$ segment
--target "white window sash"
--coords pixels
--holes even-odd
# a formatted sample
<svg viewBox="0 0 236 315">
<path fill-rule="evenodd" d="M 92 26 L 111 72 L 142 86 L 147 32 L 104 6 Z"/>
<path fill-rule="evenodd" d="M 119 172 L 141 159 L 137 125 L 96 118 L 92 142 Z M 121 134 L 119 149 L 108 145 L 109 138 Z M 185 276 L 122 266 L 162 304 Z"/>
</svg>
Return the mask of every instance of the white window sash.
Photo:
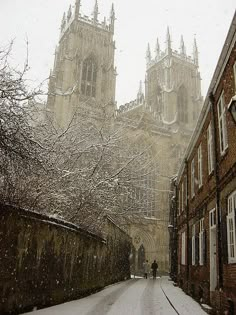
<svg viewBox="0 0 236 315">
<path fill-rule="evenodd" d="M 199 188 L 201 187 L 203 183 L 202 182 L 202 149 L 201 144 L 198 149 L 198 182 Z"/>
<path fill-rule="evenodd" d="M 213 143 L 212 126 L 210 122 L 208 129 L 207 130 L 207 136 L 208 152 L 208 174 L 211 174 L 214 168 L 213 163 Z"/>
<path fill-rule="evenodd" d="M 236 62 L 235 62 L 233 67 L 234 75 L 235 89 L 235 94 L 236 92 Z"/>
<path fill-rule="evenodd" d="M 191 197 L 194 197 L 195 195 L 195 175 L 194 164 L 194 160 L 193 158 L 191 165 Z"/>
<path fill-rule="evenodd" d="M 227 137 L 226 117 L 226 112 L 224 104 L 224 94 L 222 93 L 218 103 L 217 105 L 218 115 L 219 134 L 220 146 L 220 151 L 222 155 L 224 154 L 228 146 Z"/>
<path fill-rule="evenodd" d="M 203 265 L 203 231 L 199 233 L 199 265 Z"/>
<path fill-rule="evenodd" d="M 227 225 L 227 234 L 228 252 L 228 263 L 236 263 L 236 231 L 235 220 L 236 202 L 236 191 L 228 197 L 228 206 Z"/>
</svg>

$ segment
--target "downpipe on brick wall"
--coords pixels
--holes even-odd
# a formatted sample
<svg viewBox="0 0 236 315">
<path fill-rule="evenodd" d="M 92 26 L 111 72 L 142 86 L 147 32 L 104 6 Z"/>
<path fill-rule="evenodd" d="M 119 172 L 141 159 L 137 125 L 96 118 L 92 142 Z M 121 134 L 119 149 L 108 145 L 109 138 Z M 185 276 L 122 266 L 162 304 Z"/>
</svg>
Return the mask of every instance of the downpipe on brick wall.
<svg viewBox="0 0 236 315">
<path fill-rule="evenodd" d="M 220 198 L 220 190 L 219 186 L 220 182 L 219 179 L 219 162 L 217 152 L 217 144 L 219 139 L 218 139 L 216 131 L 217 118 L 215 106 L 215 98 L 212 91 L 209 96 L 210 106 L 213 118 L 212 120 L 213 126 L 213 130 L 214 152 L 214 162 L 215 172 L 214 170 L 216 185 L 216 202 L 217 224 L 217 239 L 218 261 L 218 276 L 219 292 L 221 292 L 223 288 L 223 273 L 222 256 L 221 243 L 222 245 L 221 239 L 222 241 L 221 232 L 221 219 Z"/>
<path fill-rule="evenodd" d="M 187 233 L 187 245 L 189 241 L 189 188 L 188 171 L 188 163 L 187 159 L 185 159 L 186 173 L 186 186 L 187 194 L 186 207 L 186 211 Z M 189 264 L 190 260 L 189 249 L 187 252 L 187 291 L 189 294 L 189 282 L 190 266 Z"/>
</svg>

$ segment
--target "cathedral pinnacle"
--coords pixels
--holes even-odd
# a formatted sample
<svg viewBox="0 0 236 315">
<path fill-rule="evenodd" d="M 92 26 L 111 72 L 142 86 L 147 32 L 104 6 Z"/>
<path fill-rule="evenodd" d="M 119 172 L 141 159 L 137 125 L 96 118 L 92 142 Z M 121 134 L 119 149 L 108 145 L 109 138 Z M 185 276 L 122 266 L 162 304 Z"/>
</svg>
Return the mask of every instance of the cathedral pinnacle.
<svg viewBox="0 0 236 315">
<path fill-rule="evenodd" d="M 80 11 L 81 1 L 82 0 L 76 0 L 75 5 L 75 19 L 78 19 Z"/>
<path fill-rule="evenodd" d="M 97 0 L 95 0 L 95 2 L 93 14 L 94 23 L 97 23 L 98 19 L 98 13 L 99 15 L 98 8 L 98 4 Z"/>
<path fill-rule="evenodd" d="M 66 13 L 64 12 L 61 23 L 61 31 L 63 31 L 66 25 Z"/>
<path fill-rule="evenodd" d="M 67 21 L 68 23 L 71 18 L 72 14 L 72 8 L 70 4 L 67 15 Z"/>
<path fill-rule="evenodd" d="M 198 50 L 196 39 L 196 37 L 194 37 L 193 53 L 193 59 L 196 66 L 198 66 L 198 53 L 199 55 Z"/>
<path fill-rule="evenodd" d="M 172 51 L 171 46 L 171 41 L 169 29 L 169 25 L 167 28 L 166 43 L 166 52 L 169 56 L 170 55 Z"/>
<path fill-rule="evenodd" d="M 111 21 L 114 21 L 115 20 L 115 16 L 114 3 L 112 3 L 111 11 L 110 16 Z"/>
<path fill-rule="evenodd" d="M 142 82 L 140 79 L 139 88 L 138 94 L 140 95 L 143 94 Z"/>
<path fill-rule="evenodd" d="M 113 33 L 114 33 L 114 30 L 115 16 L 114 3 L 112 3 L 112 5 L 110 15 L 110 28 Z"/>
<path fill-rule="evenodd" d="M 156 55 L 156 60 L 158 60 L 160 56 L 160 47 L 158 38 L 157 38 L 155 51 Z"/>
<path fill-rule="evenodd" d="M 187 55 L 186 54 L 186 50 L 183 38 L 183 35 L 181 35 L 180 46 L 180 54 L 183 56 Z"/>
<path fill-rule="evenodd" d="M 151 54 L 150 45 L 148 42 L 148 45 L 146 53 L 146 60 L 147 66 L 151 61 Z"/>
<path fill-rule="evenodd" d="M 137 95 L 137 101 L 138 103 L 142 103 L 143 99 L 144 99 L 144 95 L 143 90 L 142 81 L 140 81 L 139 85 L 139 89 Z"/>
</svg>

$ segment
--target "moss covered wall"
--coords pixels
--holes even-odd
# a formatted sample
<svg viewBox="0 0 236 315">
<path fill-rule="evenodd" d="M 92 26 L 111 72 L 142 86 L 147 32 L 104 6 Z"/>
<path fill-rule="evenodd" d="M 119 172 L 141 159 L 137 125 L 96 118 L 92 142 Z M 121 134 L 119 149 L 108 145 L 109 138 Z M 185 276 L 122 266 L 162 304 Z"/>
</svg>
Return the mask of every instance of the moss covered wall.
<svg viewBox="0 0 236 315">
<path fill-rule="evenodd" d="M 103 239 L 93 234 L 87 232 L 72 224 L 44 216 L 37 213 L 0 205 L 0 314 L 18 313 L 29 310 L 35 306 L 39 308 L 60 303 L 81 297 L 114 282 L 124 280 L 130 277 L 129 259 L 131 239 L 109 219 L 107 219 L 106 230 L 107 239 Z"/>
</svg>

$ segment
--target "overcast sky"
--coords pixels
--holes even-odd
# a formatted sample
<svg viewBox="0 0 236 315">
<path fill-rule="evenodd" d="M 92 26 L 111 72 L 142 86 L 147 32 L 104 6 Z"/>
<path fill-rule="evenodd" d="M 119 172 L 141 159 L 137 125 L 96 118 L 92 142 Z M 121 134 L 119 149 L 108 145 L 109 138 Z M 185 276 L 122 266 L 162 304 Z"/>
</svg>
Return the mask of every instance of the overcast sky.
<svg viewBox="0 0 236 315">
<path fill-rule="evenodd" d="M 235 10 L 235 0 L 144 0 L 98 0 L 100 14 L 98 19 L 103 20 L 104 16 L 109 17 L 111 3 L 114 2 L 117 20 L 115 25 L 116 55 L 116 64 L 118 73 L 117 80 L 117 90 L 116 97 L 119 105 L 135 98 L 140 80 L 144 80 L 145 74 L 145 55 L 148 41 L 150 44 L 153 52 L 157 36 L 162 49 L 165 47 L 165 40 L 167 25 L 169 26 L 174 49 L 179 49 L 180 35 L 183 34 L 188 56 L 192 54 L 194 34 L 196 35 L 200 56 L 200 70 L 202 78 L 202 90 L 205 95 L 213 73 Z M 70 4 L 74 5 L 74 0 L 0 0 L 0 46 L 7 44 L 11 39 L 15 39 L 13 61 L 19 65 L 23 65 L 26 54 L 25 40 L 28 36 L 29 44 L 29 59 L 31 70 L 29 75 L 33 82 L 39 82 L 48 77 L 49 71 L 53 64 L 55 46 L 58 42 L 60 25 L 63 12 L 68 10 Z M 91 14 L 95 0 L 81 0 L 82 5 L 81 12 L 87 15 Z"/>
</svg>

